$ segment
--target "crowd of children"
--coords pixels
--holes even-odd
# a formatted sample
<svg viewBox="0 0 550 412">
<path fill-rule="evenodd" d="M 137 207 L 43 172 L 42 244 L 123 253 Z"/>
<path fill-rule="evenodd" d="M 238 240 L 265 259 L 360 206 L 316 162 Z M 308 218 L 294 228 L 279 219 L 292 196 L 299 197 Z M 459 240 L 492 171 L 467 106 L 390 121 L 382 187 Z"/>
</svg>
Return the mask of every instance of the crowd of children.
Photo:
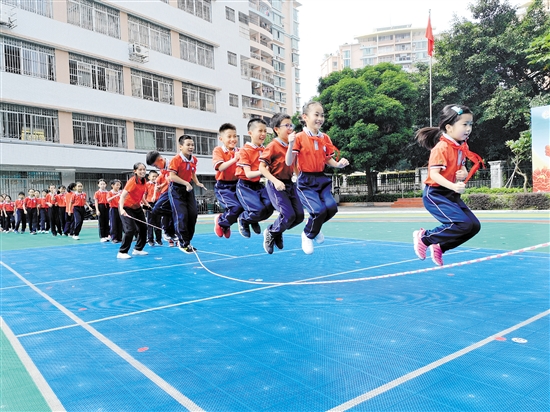
<svg viewBox="0 0 550 412">
<path fill-rule="evenodd" d="M 326 165 L 341 169 L 349 165 L 348 159 L 337 159 L 338 150 L 327 135 L 320 131 L 324 121 L 323 106 L 314 100 L 304 105 L 302 117 L 303 131 L 295 134 L 291 116 L 277 113 L 270 121 L 275 138 L 265 148 L 268 124 L 261 118 L 250 119 L 247 126 L 250 139 L 242 148 L 238 149 L 236 126 L 225 122 L 219 129 L 220 145 L 213 150 L 212 158 L 216 181 L 214 192 L 224 211 L 214 218 L 214 233 L 221 238 L 230 238 L 232 225 L 237 223 L 239 233 L 245 238 L 251 238 L 251 230 L 258 235 L 263 234 L 263 248 L 269 254 L 284 247 L 283 232 L 304 222 L 304 208 L 309 215 L 301 236 L 302 249 L 306 255 L 314 253 L 314 243 L 320 244 L 325 242 L 321 227 L 337 213 L 337 203 L 331 193 L 331 178 L 323 173 Z M 120 180 L 112 180 L 108 191 L 106 181 L 100 178 L 94 200 L 101 242 L 122 243 L 116 258 L 129 260 L 131 244 L 136 239 L 132 255 L 146 255 L 145 246 L 163 246 L 163 237 L 171 247 L 176 245 L 185 253 L 194 253 L 197 249 L 191 245 L 197 220 L 197 205 L 194 193 L 194 186 L 206 189 L 199 181 L 196 174 L 198 160 L 194 155 L 193 137 L 183 134 L 178 141 L 179 153 L 169 162 L 154 150 L 146 155 L 146 165 L 156 168 L 147 174 L 145 163 L 134 164 L 134 174 L 123 188 Z M 472 114 L 466 106 L 446 106 L 442 111 L 439 128 L 422 128 L 416 136 L 420 144 L 431 150 L 424 200 L 425 206 L 443 225 L 432 230 L 421 229 L 413 234 L 414 250 L 420 259 L 425 259 L 427 248 L 431 250 L 432 259 L 438 266 L 443 264 L 442 256 L 444 252 L 459 245 L 474 236 L 480 229 L 480 223 L 459 198 L 465 187 L 463 181 L 469 177 L 464 164 L 465 157 L 479 162 L 479 157 L 468 150 L 466 142 L 472 126 Z M 53 236 L 66 235 L 78 241 L 87 205 L 82 183 L 76 181 L 67 187 L 51 185 L 48 191 L 38 192 L 30 188 L 27 197 L 22 191 L 14 202 L 7 194 L 0 198 L 1 231 L 24 233 L 28 224 L 31 234 L 50 232 Z M 262 231 L 260 223 L 271 217 L 275 209 L 278 213 L 277 219 Z"/>
</svg>

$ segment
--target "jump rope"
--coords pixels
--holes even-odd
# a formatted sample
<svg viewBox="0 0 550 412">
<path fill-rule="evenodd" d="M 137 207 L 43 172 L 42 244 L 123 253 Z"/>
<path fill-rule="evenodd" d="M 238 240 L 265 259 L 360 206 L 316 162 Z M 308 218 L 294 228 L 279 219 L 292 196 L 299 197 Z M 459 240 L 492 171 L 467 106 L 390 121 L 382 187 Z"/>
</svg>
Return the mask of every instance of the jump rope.
<svg viewBox="0 0 550 412">
<path fill-rule="evenodd" d="M 235 278 L 217 273 L 206 267 L 195 250 L 194 253 L 198 262 L 202 268 L 211 274 L 218 277 L 237 282 L 249 284 L 281 286 L 288 285 L 321 285 L 358 282 L 376 280 L 402 276 L 423 273 L 468 265 L 510 256 L 550 246 L 550 242 L 547 242 L 532 246 L 503 253 L 495 254 L 480 258 L 444 265 L 410 271 L 406 271 L 383 275 L 350 279 L 332 280 L 319 281 L 309 280 L 301 280 L 290 282 L 265 282 L 261 280 L 246 280 Z M 128 215 L 124 216 L 159 230 L 163 230 L 154 225 Z M 333 276 L 339 275 L 335 273 Z"/>
</svg>

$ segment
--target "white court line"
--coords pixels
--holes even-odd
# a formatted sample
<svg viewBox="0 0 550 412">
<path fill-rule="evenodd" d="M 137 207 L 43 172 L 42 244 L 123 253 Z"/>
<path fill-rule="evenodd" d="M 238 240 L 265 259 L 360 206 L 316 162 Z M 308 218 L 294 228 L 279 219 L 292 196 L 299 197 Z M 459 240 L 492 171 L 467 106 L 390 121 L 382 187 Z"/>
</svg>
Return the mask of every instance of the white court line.
<svg viewBox="0 0 550 412">
<path fill-rule="evenodd" d="M 57 412 L 64 412 L 65 408 L 64 407 L 28 354 L 2 317 L 0 315 L 0 329 L 2 330 L 19 358 L 52 411 Z M 0 409 L 4 407 L 0 404 Z"/>
<path fill-rule="evenodd" d="M 65 307 L 35 286 L 12 268 L 0 260 L 0 264 L 29 286 L 30 288 L 49 302 L 106 346 L 140 372 L 155 384 L 162 390 L 187 409 L 191 411 L 204 411 L 201 408 L 166 381 L 117 345 L 91 326 L 85 322 Z"/>
<path fill-rule="evenodd" d="M 331 409 L 327 412 L 340 412 L 348 410 L 364 402 L 377 396 L 402 384 L 426 373 L 440 366 L 481 347 L 495 340 L 496 337 L 504 336 L 522 327 L 534 322 L 539 319 L 550 314 L 550 309 L 500 332 L 460 350 L 418 369 L 400 377 L 368 392 Z"/>
</svg>

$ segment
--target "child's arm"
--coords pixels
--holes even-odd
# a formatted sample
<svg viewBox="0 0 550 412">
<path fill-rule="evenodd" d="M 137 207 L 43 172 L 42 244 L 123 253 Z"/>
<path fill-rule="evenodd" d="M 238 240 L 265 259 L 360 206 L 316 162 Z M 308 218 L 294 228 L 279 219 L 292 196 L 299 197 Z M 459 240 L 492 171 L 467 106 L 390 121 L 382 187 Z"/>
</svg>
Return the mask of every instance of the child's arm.
<svg viewBox="0 0 550 412">
<path fill-rule="evenodd" d="M 128 194 L 128 191 L 125 190 L 124 189 L 120 195 L 119 206 L 119 212 L 120 216 L 127 216 L 127 214 L 125 210 L 124 209 L 124 201 Z"/>
<path fill-rule="evenodd" d="M 432 180 L 441 186 L 445 187 L 458 193 L 464 193 L 466 187 L 465 183 L 460 181 L 456 183 L 451 182 L 440 174 L 440 169 L 433 168 L 435 169 L 430 169 L 430 176 Z"/>
<path fill-rule="evenodd" d="M 221 163 L 218 167 L 218 171 L 223 171 L 229 167 L 237 162 L 240 158 L 240 153 L 238 152 L 236 152 L 233 158 L 225 162 Z"/>
<path fill-rule="evenodd" d="M 463 181 L 467 178 L 468 174 L 468 172 L 465 166 L 462 166 L 462 168 L 456 172 L 456 180 L 459 181 Z"/>
<path fill-rule="evenodd" d="M 186 186 L 187 191 L 192 191 L 193 189 L 192 185 L 188 182 L 179 177 L 175 172 L 170 171 L 169 177 L 170 175 L 170 181 L 182 185 Z"/>
<path fill-rule="evenodd" d="M 99 216 L 100 214 L 99 207 L 99 203 L 97 198 L 94 198 L 94 202 L 96 211 L 96 215 Z"/>
<path fill-rule="evenodd" d="M 259 169 L 263 176 L 273 183 L 274 186 L 277 191 L 281 191 L 285 190 L 285 184 L 271 174 L 267 166 L 264 162 L 260 162 L 260 164 Z"/>
<path fill-rule="evenodd" d="M 288 136 L 288 146 L 287 151 L 285 157 L 285 162 L 287 166 L 291 166 L 294 163 L 296 155 L 293 152 L 293 148 L 296 135 L 294 132 L 289 135 Z"/>
<path fill-rule="evenodd" d="M 349 161 L 347 159 L 343 158 L 341 158 L 338 162 L 333 158 L 332 157 L 325 163 L 335 168 L 343 168 L 349 165 Z"/>
<path fill-rule="evenodd" d="M 261 170 L 253 171 L 251 170 L 250 166 L 243 166 L 243 169 L 247 178 L 251 179 L 262 176 L 262 173 L 259 171 Z"/>
<path fill-rule="evenodd" d="M 118 192 L 118 193 L 112 196 L 107 198 L 108 203 L 109 202 L 115 198 L 121 195 L 121 192 Z"/>
<path fill-rule="evenodd" d="M 200 182 L 199 181 L 196 175 L 196 173 L 193 173 L 192 178 L 192 179 L 197 186 L 203 188 L 201 189 L 207 190 L 207 188 Z"/>
<path fill-rule="evenodd" d="M 72 213 L 72 209 L 73 197 L 72 195 L 67 205 L 66 210 L 68 215 L 70 216 Z"/>
</svg>

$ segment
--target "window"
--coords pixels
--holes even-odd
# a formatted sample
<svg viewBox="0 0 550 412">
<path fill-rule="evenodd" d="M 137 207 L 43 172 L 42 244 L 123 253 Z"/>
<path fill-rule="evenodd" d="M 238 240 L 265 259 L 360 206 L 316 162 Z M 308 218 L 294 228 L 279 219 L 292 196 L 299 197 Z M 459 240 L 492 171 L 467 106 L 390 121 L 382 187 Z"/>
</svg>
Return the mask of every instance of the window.
<svg viewBox="0 0 550 412">
<path fill-rule="evenodd" d="M 273 16 L 273 23 L 281 27 L 284 27 L 283 20 L 283 16 L 280 15 L 276 13 L 274 13 Z"/>
<path fill-rule="evenodd" d="M 293 9 L 293 20 L 296 22 L 298 22 L 298 11 L 297 9 Z"/>
<path fill-rule="evenodd" d="M 351 66 L 351 61 L 348 59 L 344 59 L 343 63 L 343 67 L 346 68 L 350 68 Z"/>
<path fill-rule="evenodd" d="M 292 49 L 298 50 L 299 48 L 299 41 L 297 39 L 293 38 L 291 40 L 291 45 Z"/>
<path fill-rule="evenodd" d="M 282 1 L 284 0 L 272 0 L 271 3 L 272 3 L 272 7 L 277 10 L 281 11 L 282 9 Z"/>
<path fill-rule="evenodd" d="M 295 68 L 295 78 L 298 79 L 300 78 L 300 70 L 299 68 Z"/>
<path fill-rule="evenodd" d="M 393 35 L 385 35 L 383 36 L 379 36 L 378 39 L 379 42 L 384 42 L 393 40 Z"/>
<path fill-rule="evenodd" d="M 216 92 L 213 90 L 191 84 L 185 82 L 182 87 L 183 99 L 183 107 L 193 109 L 197 109 L 203 111 L 214 112 L 216 111 L 215 96 Z"/>
<path fill-rule="evenodd" d="M 226 14 L 226 19 L 230 21 L 235 22 L 235 10 L 226 6 L 225 8 Z"/>
<path fill-rule="evenodd" d="M 420 50 L 427 50 L 427 41 L 416 41 L 412 43 L 412 45 L 413 49 Z"/>
<path fill-rule="evenodd" d="M 58 111 L 31 107 L 0 103 L 0 138 L 4 138 L 31 141 L 41 141 L 46 142 L 59 143 L 58 122 Z"/>
<path fill-rule="evenodd" d="M 53 17 L 52 10 L 52 4 L 51 0 L 0 0 L 0 3 L 2 3 L 28 11 L 44 16 L 51 18 Z"/>
<path fill-rule="evenodd" d="M 283 63 L 279 61 L 273 60 L 273 66 L 275 71 L 284 72 L 285 70 L 285 63 Z"/>
<path fill-rule="evenodd" d="M 178 0 L 178 8 L 207 21 L 211 23 L 211 0 Z"/>
<path fill-rule="evenodd" d="M 54 50 L 40 45 L 25 42 L 11 38 L 0 36 L 0 71 L 45 79 L 55 81 L 55 63 Z"/>
<path fill-rule="evenodd" d="M 214 149 L 217 145 L 217 141 L 218 141 L 216 133 L 206 132 L 188 129 L 185 129 L 185 134 L 192 136 L 194 140 L 195 145 L 195 149 L 194 153 L 201 155 L 211 155 Z"/>
<path fill-rule="evenodd" d="M 69 53 L 70 84 L 77 85 L 114 93 L 123 94 L 122 66 Z"/>
<path fill-rule="evenodd" d="M 248 15 L 245 14 L 241 12 L 239 12 L 239 21 L 247 25 L 249 24 L 249 19 Z"/>
<path fill-rule="evenodd" d="M 210 68 L 214 69 L 214 47 L 208 44 L 199 41 L 190 37 L 186 36 L 180 34 L 180 58 L 184 60 Z"/>
<path fill-rule="evenodd" d="M 160 152 L 176 152 L 175 137 L 176 132 L 175 128 L 139 123 L 134 123 L 135 143 L 135 148 L 138 150 L 157 150 Z"/>
<path fill-rule="evenodd" d="M 271 30 L 274 40 L 281 42 L 284 42 L 284 33 L 272 27 L 272 30 Z"/>
<path fill-rule="evenodd" d="M 295 89 L 296 93 L 300 93 L 300 83 L 295 83 Z"/>
<path fill-rule="evenodd" d="M 292 53 L 292 62 L 294 65 L 298 65 L 299 63 L 299 55 L 296 53 Z"/>
<path fill-rule="evenodd" d="M 237 66 L 237 56 L 235 53 L 229 52 L 228 53 L 228 64 L 235 66 Z"/>
<path fill-rule="evenodd" d="M 73 113 L 73 135 L 75 144 L 88 145 L 102 147 L 106 147 L 127 148 L 126 135 L 126 121 Z"/>
<path fill-rule="evenodd" d="M 232 94 L 230 92 L 229 97 L 229 105 L 233 107 L 239 107 L 239 99 L 238 95 Z"/>
<path fill-rule="evenodd" d="M 350 52 L 349 50 L 345 50 L 344 52 L 343 50 L 343 58 L 346 59 L 350 59 Z"/>
<path fill-rule="evenodd" d="M 275 44 L 272 44 L 272 49 L 276 56 L 284 57 L 285 50 L 284 48 L 279 46 Z"/>
<path fill-rule="evenodd" d="M 293 29 L 292 33 L 295 37 L 299 37 L 299 24 L 296 22 L 295 21 L 293 25 Z"/>
<path fill-rule="evenodd" d="M 67 0 L 67 19 L 68 23 L 115 38 L 120 39 L 120 22 L 119 11 L 103 5 L 94 1 L 84 0 Z"/>
<path fill-rule="evenodd" d="M 132 69 L 131 74 L 132 96 L 148 100 L 170 104 L 173 104 L 173 80 L 148 73 Z"/>
<path fill-rule="evenodd" d="M 129 15 L 128 18 L 129 42 L 141 45 L 164 54 L 171 55 L 171 47 L 170 30 L 156 25 L 147 21 Z"/>
<path fill-rule="evenodd" d="M 278 76 L 274 76 L 274 85 L 278 87 L 285 88 L 286 86 L 286 79 L 283 77 Z"/>
</svg>

